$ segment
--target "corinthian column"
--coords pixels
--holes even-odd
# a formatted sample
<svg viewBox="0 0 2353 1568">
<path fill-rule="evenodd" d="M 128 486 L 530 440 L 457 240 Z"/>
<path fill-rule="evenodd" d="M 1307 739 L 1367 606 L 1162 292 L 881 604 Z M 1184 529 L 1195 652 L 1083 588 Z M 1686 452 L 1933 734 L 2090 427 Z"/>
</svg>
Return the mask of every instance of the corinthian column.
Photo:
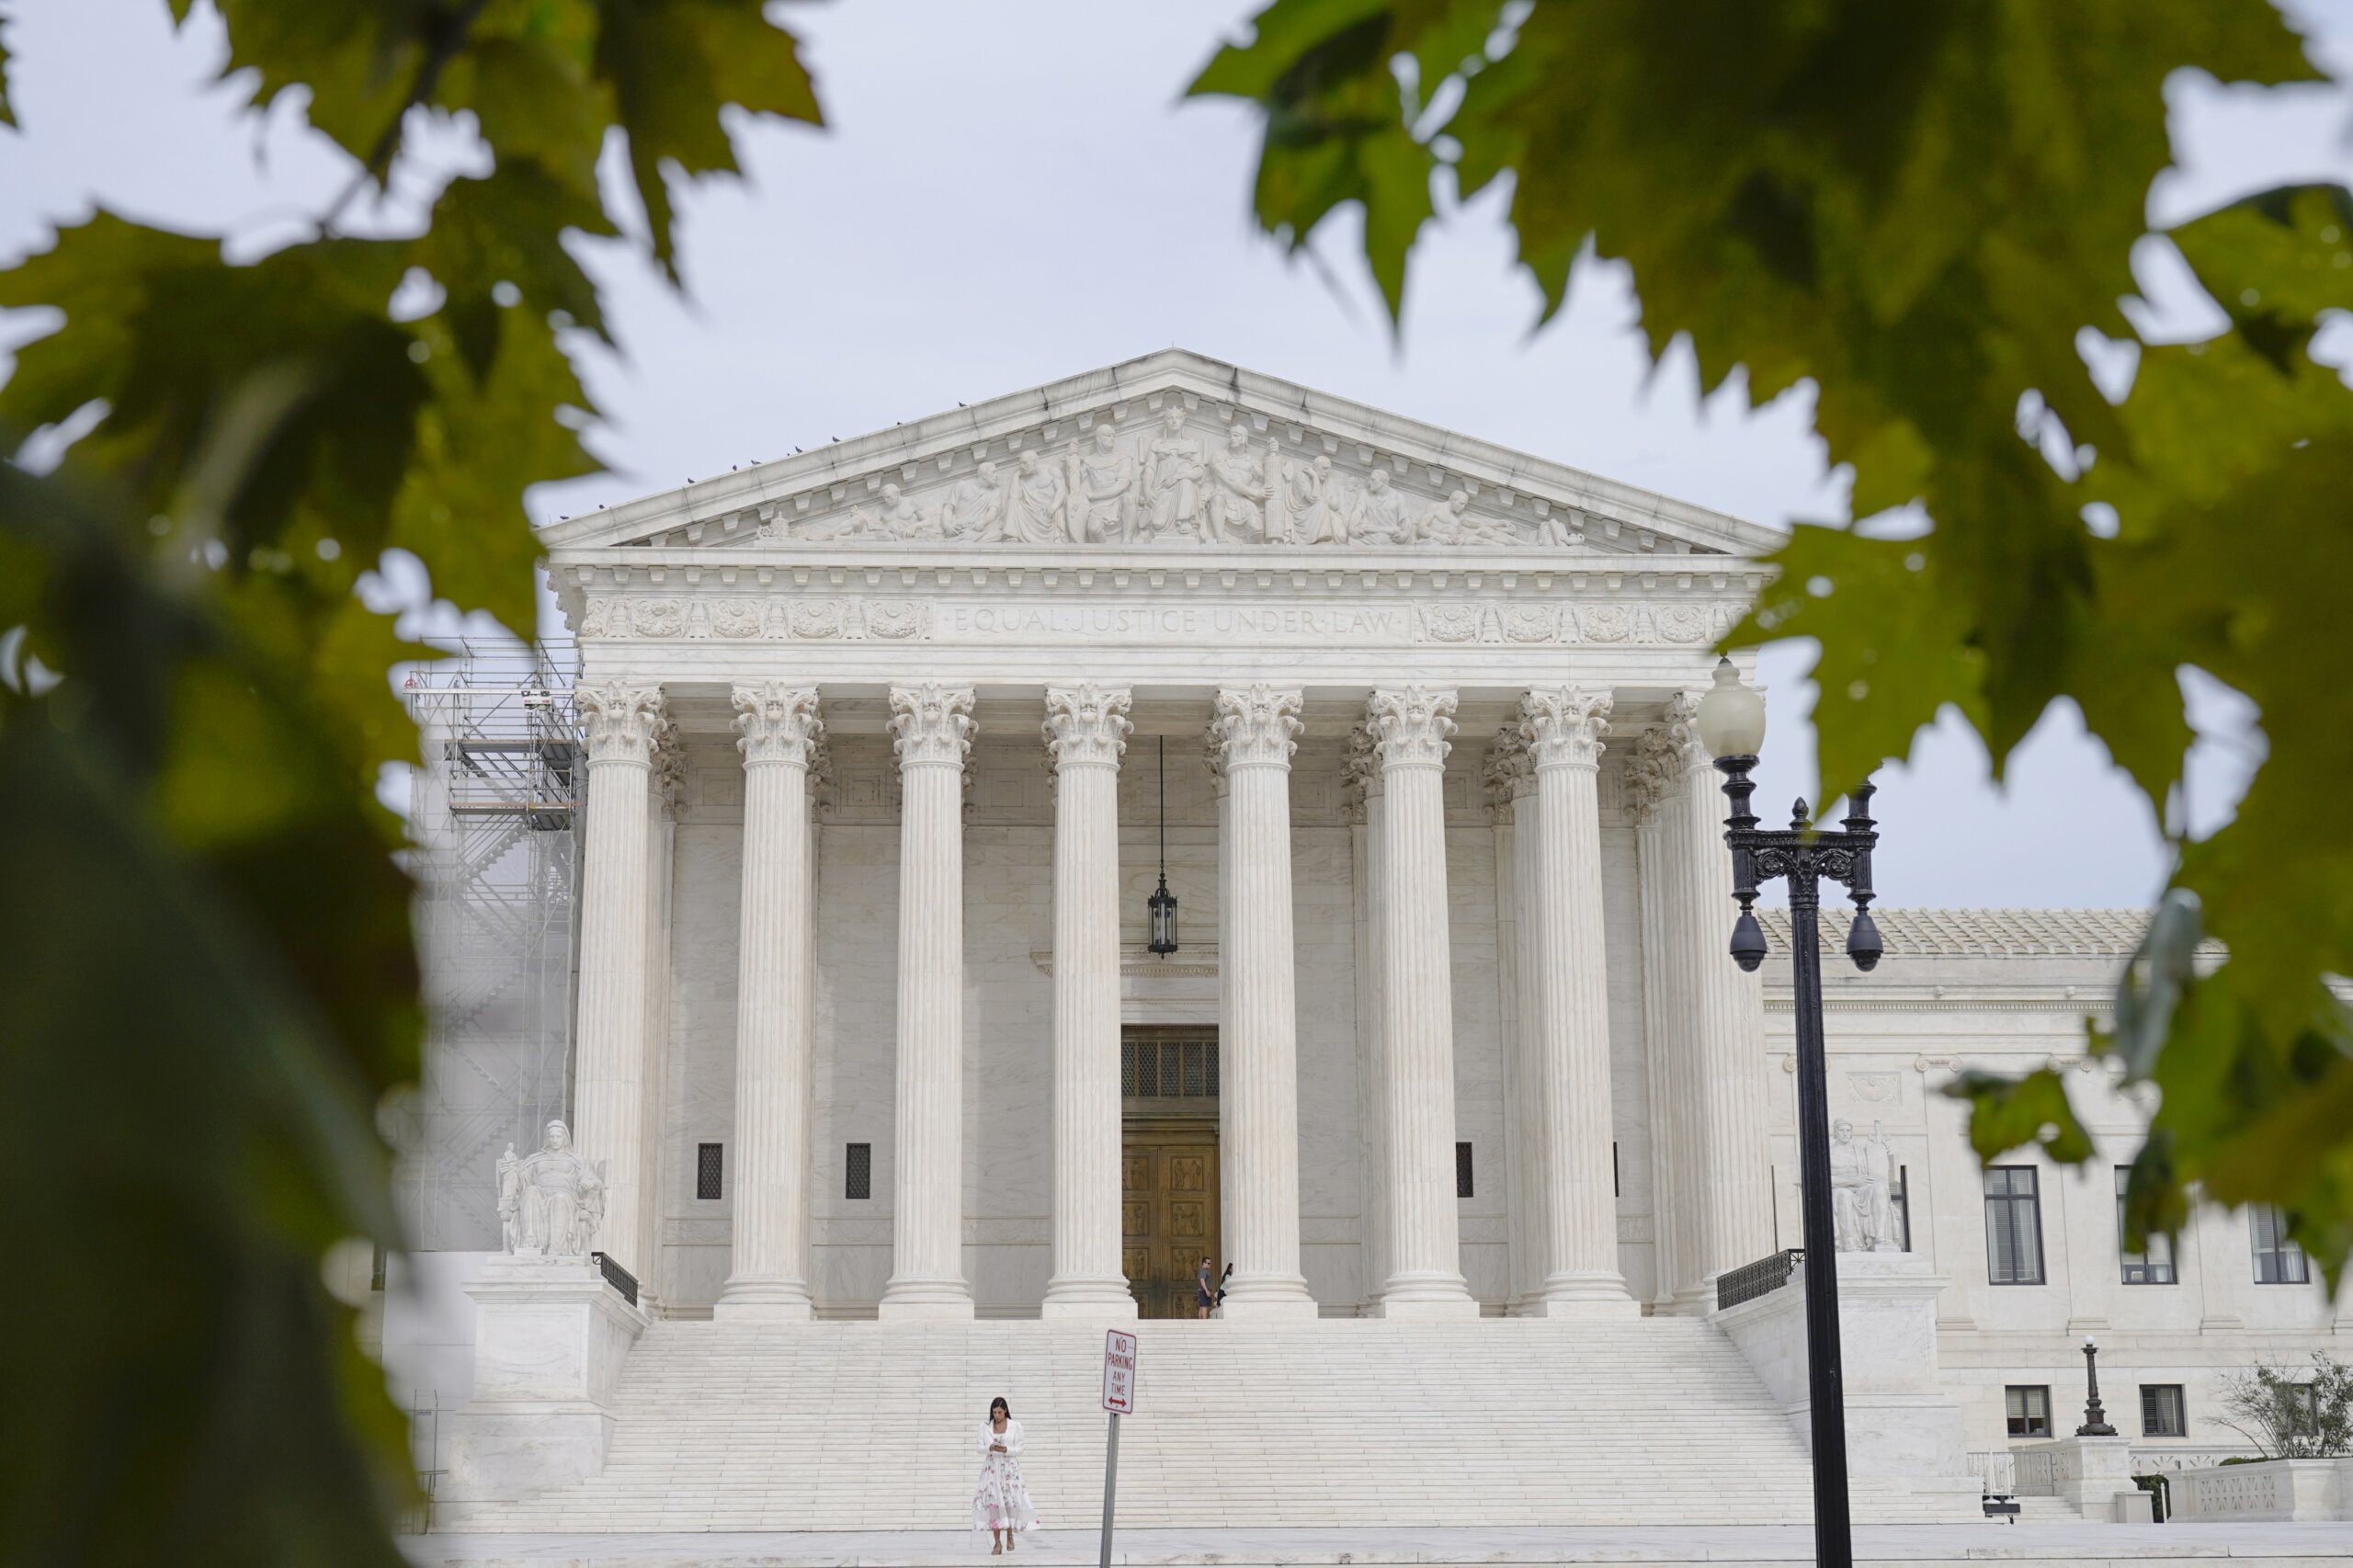
<svg viewBox="0 0 2353 1568">
<path fill-rule="evenodd" d="M 1221 1043 L 1222 1158 L 1231 1177 L 1222 1225 L 1233 1270 L 1223 1311 L 1228 1318 L 1313 1318 L 1318 1312 L 1301 1271 L 1300 1252 L 1295 974 L 1289 783 L 1303 696 L 1301 691 L 1256 685 L 1218 693 L 1211 732 L 1226 778 L 1224 927 L 1221 932 L 1221 982 L 1229 1029 Z"/>
<path fill-rule="evenodd" d="M 714 1310 L 717 1315 L 805 1320 L 813 1314 L 803 1264 L 807 1247 L 810 1088 L 810 822 L 808 810 L 810 762 L 823 732 L 817 689 L 769 682 L 732 691 L 745 775 L 739 959 L 732 1270 Z"/>
<path fill-rule="evenodd" d="M 579 998 L 573 1131 L 582 1156 L 603 1166 L 607 1217 L 594 1245 L 631 1271 L 650 1274 L 645 1205 L 644 1078 L 649 912 L 648 798 L 654 746 L 669 731 L 661 688 L 616 681 L 577 688 L 576 699 L 586 727 L 588 787 L 583 879 Z"/>
<path fill-rule="evenodd" d="M 1120 1074 L 1120 1025 L 1117 803 L 1118 769 L 1129 732 L 1130 691 L 1086 685 L 1046 690 L 1043 736 L 1056 776 L 1053 920 L 1052 1272 L 1040 1312 L 1044 1317 L 1133 1318 L 1138 1308 L 1122 1272 L 1120 1198 L 1121 1113 Z"/>
<path fill-rule="evenodd" d="M 1731 888 L 1730 858 L 1722 844 L 1723 799 L 1696 732 L 1697 692 L 1671 696 L 1662 722 L 1637 743 L 1636 793 L 1648 816 L 1639 838 L 1645 905 L 1646 971 L 1655 965 L 1665 979 L 1650 1033 L 1653 1052 L 1664 1061 L 1671 1102 L 1665 1130 L 1679 1156 L 1657 1200 L 1663 1211 L 1672 1209 L 1678 1244 L 1671 1275 L 1661 1279 L 1677 1312 L 1704 1312 L 1711 1302 L 1714 1276 L 1763 1256 L 1772 1244 L 1769 1175 L 1761 1120 L 1754 1113 L 1766 1094 L 1760 979 L 1722 958 Z"/>
<path fill-rule="evenodd" d="M 1508 1025 L 1504 1037 L 1509 1062 L 1506 1133 L 1515 1153 L 1514 1208 L 1511 1214 L 1512 1312 L 1524 1315 L 1541 1299 L 1548 1233 L 1545 1213 L 1550 1184 L 1545 1169 L 1541 1116 L 1537 946 L 1537 923 L 1533 906 L 1539 877 L 1535 856 L 1538 837 L 1532 767 L 1517 714 L 1495 736 L 1484 768 L 1497 840 L 1496 881 L 1503 1001 Z"/>
<path fill-rule="evenodd" d="M 1545 1274 L 1540 1315 L 1639 1314 L 1618 1267 L 1613 1165 L 1607 983 L 1599 847 L 1597 767 L 1612 699 L 1606 693 L 1556 688 L 1530 691 L 1523 700 L 1521 730 L 1535 770 L 1537 1036 L 1543 1168 L 1547 1176 Z"/>
<path fill-rule="evenodd" d="M 893 1271 L 879 1306 L 881 1318 L 971 1318 L 973 1307 L 961 1267 L 961 778 L 973 728 L 972 688 L 924 685 L 890 690 L 891 725 L 900 763 L 903 787 L 896 1035 Z"/>
<path fill-rule="evenodd" d="M 1381 845 L 1382 1020 L 1386 1060 L 1389 1272 L 1378 1311 L 1392 1318 L 1470 1318 L 1479 1312 L 1461 1271 L 1456 1181 L 1450 957 L 1442 786 L 1456 695 L 1417 687 L 1373 692 L 1368 710 L 1383 783 Z"/>
<path fill-rule="evenodd" d="M 1354 859 L 1356 1006 L 1362 1152 L 1362 1247 L 1363 1305 L 1376 1309 L 1388 1278 L 1387 1056 L 1381 1013 L 1382 995 L 1381 854 L 1384 803 L 1378 756 L 1369 723 L 1361 722 L 1351 731 L 1345 767 L 1345 784 Z"/>
</svg>

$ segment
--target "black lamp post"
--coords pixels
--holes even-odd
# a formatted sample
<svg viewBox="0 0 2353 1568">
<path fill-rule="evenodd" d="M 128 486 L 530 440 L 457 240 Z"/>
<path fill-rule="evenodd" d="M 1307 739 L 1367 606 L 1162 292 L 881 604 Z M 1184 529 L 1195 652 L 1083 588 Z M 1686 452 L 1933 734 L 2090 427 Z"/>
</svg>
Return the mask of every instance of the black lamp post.
<svg viewBox="0 0 2353 1568">
<path fill-rule="evenodd" d="M 1766 728 L 1763 700 L 1722 658 L 1696 715 L 1700 739 L 1725 777 L 1723 790 L 1732 805 L 1724 836 L 1732 853 L 1738 915 L 1729 949 L 1743 971 L 1755 971 L 1766 957 L 1765 940 L 1752 908 L 1760 882 L 1785 878 L 1789 886 L 1794 988 L 1810 1408 L 1816 1551 L 1818 1568 L 1851 1568 L 1852 1555 L 1837 1296 L 1836 1233 L 1831 1205 L 1824 1036 L 1818 930 L 1821 883 L 1825 880 L 1849 888 L 1857 911 L 1848 933 L 1847 954 L 1860 971 L 1872 969 L 1882 951 L 1871 916 L 1870 852 L 1878 840 L 1868 807 L 1874 787 L 1867 782 L 1854 790 L 1843 830 L 1816 831 L 1801 799 L 1788 830 L 1760 829 L 1750 809 L 1754 768 Z"/>
<path fill-rule="evenodd" d="M 1160 864 L 1158 887 L 1147 901 L 1149 919 L 1148 951 L 1161 958 L 1178 949 L 1176 929 L 1177 902 L 1167 887 L 1165 873 L 1165 735 L 1158 744 Z"/>
<path fill-rule="evenodd" d="M 2085 1422 L 2076 1428 L 2075 1436 L 2112 1437 L 2116 1435 L 2114 1427 L 2106 1421 L 2097 1381 L 2097 1346 L 2092 1337 L 2086 1335 L 2083 1346 L 2086 1365 L 2087 1392 Z"/>
</svg>

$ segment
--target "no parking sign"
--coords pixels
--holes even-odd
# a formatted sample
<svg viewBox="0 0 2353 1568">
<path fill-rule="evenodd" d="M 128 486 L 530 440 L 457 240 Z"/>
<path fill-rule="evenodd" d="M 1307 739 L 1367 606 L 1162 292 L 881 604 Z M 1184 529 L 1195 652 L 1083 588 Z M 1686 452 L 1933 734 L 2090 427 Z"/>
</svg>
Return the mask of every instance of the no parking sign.
<svg viewBox="0 0 2353 1568">
<path fill-rule="evenodd" d="M 1110 1329 L 1107 1334 L 1102 1381 L 1102 1407 L 1117 1415 L 1132 1415 L 1136 1383 L 1138 1339 L 1134 1334 Z"/>
</svg>

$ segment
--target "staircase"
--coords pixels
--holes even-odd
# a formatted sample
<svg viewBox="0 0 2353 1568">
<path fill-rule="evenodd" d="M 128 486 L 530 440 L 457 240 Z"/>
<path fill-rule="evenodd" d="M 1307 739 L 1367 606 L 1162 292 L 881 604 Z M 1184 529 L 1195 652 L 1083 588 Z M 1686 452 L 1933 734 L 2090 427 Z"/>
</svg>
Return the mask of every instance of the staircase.
<svg viewBox="0 0 2353 1568">
<path fill-rule="evenodd" d="M 1145 1322 L 1141 1330 L 1138 1412 L 1122 1429 L 1118 1508 L 1123 1525 L 1191 1527 L 1799 1523 L 1810 1518 L 1810 1469 L 1801 1440 L 1728 1339 L 1699 1319 L 1654 1318 L 1594 1324 L 1492 1319 L 1452 1325 L 1337 1319 L 1299 1324 Z M 724 1531 L 961 1528 L 968 1519 L 981 1419 L 991 1396 L 1004 1394 L 1026 1426 L 1025 1477 L 1048 1528 L 1091 1527 L 1099 1517 L 1106 1419 L 1098 1406 L 1101 1331 L 1058 1323 L 755 1324 L 665 1320 L 650 1326 L 626 1364 L 608 1464 L 591 1481 L 508 1502 L 450 1502 L 437 1508 L 437 1528 L 483 1531 Z M 1859 1486 L 1855 1511 L 1862 1518 L 1920 1517 L 1907 1497 L 1877 1498 Z"/>
</svg>

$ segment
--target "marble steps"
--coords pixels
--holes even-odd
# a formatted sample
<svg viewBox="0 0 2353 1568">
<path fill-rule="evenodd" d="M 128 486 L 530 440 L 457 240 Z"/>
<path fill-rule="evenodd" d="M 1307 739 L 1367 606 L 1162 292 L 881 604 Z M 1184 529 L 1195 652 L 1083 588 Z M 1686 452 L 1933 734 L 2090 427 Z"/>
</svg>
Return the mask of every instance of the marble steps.
<svg viewBox="0 0 2353 1568">
<path fill-rule="evenodd" d="M 1321 1523 L 1410 1525 L 1794 1523 L 1810 1517 L 1810 1470 L 1800 1438 L 1729 1341 L 1700 1319 L 1654 1318 L 1600 1324 L 1493 1319 L 1451 1325 L 1337 1320 L 1287 1324 L 1154 1323 L 1141 1324 L 1139 1413 L 1121 1432 L 1120 1519 L 1135 1526 L 1245 1528 Z M 1029 1432 L 1024 1469 L 1041 1515 L 1066 1527 L 1097 1517 L 1106 1427 L 1099 1407 L 1100 1328 L 1055 1323 L 753 1324 L 665 1322 L 649 1328 L 624 1369 L 609 1461 L 592 1481 L 509 1503 L 456 1503 L 436 1511 L 438 1528 L 484 1530 L 727 1530 L 932 1528 L 962 1521 L 978 1461 L 972 1438 L 989 1397 L 1007 1396 Z M 1950 1517 L 1913 1499 L 1858 1489 L 1859 1518 Z"/>
</svg>

